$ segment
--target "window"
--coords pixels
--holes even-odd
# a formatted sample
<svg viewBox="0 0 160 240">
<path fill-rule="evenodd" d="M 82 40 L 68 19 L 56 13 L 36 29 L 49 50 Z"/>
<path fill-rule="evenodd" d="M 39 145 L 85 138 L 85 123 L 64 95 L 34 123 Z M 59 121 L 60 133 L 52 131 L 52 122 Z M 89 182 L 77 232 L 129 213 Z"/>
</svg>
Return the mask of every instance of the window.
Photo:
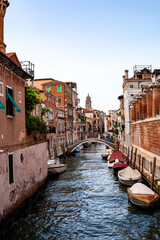
<svg viewBox="0 0 160 240">
<path fill-rule="evenodd" d="M 13 154 L 9 154 L 8 156 L 9 170 L 9 184 L 12 184 L 14 182 L 13 175 Z"/>
<path fill-rule="evenodd" d="M 0 96 L 3 96 L 3 90 L 4 92 L 3 87 L 3 82 L 0 82 Z"/>
<path fill-rule="evenodd" d="M 58 97 L 58 104 L 62 104 L 62 97 Z"/>
<path fill-rule="evenodd" d="M 8 87 L 6 87 L 6 114 L 10 116 L 14 116 L 15 114 L 15 110 L 12 103 L 11 99 L 9 97 L 9 93 L 10 95 L 14 100 L 14 90 L 13 92 L 12 88 Z"/>
<path fill-rule="evenodd" d="M 19 103 L 22 103 L 22 94 L 20 90 L 18 93 L 18 99 Z"/>
<path fill-rule="evenodd" d="M 47 92 L 50 92 L 50 86 L 47 86 L 46 89 Z"/>
<path fill-rule="evenodd" d="M 130 85 L 130 88 L 133 88 L 133 85 Z"/>
<path fill-rule="evenodd" d="M 6 86 L 6 115 L 9 116 L 14 116 L 15 114 L 15 107 L 17 111 L 18 112 L 20 113 L 21 111 L 19 107 L 17 105 L 14 100 L 14 92 L 12 88 L 8 86 Z"/>
<path fill-rule="evenodd" d="M 57 87 L 57 92 L 62 92 L 61 85 L 60 85 L 58 86 Z"/>
<path fill-rule="evenodd" d="M 52 121 L 54 120 L 54 116 L 53 111 L 50 107 L 49 117 L 49 121 L 53 122 Z"/>
</svg>

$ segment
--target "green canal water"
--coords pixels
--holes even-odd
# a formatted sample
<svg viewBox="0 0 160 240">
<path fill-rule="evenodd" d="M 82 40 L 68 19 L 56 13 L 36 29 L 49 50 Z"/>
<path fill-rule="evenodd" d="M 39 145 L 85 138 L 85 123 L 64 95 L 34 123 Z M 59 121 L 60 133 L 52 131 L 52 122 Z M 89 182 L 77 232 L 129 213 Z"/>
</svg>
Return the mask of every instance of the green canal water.
<svg viewBox="0 0 160 240">
<path fill-rule="evenodd" d="M 137 208 L 129 202 L 126 187 L 122 186 L 114 175 L 112 169 L 108 169 L 106 161 L 101 159 L 101 154 L 106 148 L 100 144 L 92 144 L 89 148 L 84 148 L 81 152 L 69 157 L 65 161 L 68 166 L 67 171 L 55 178 L 48 179 L 43 189 L 39 192 L 39 196 L 33 205 L 24 212 L 16 221 L 13 226 L 3 238 L 6 240 L 43 240 L 48 239 L 52 240 L 71 239 L 84 239 L 88 240 L 97 239 L 97 240 L 112 239 L 121 240 L 126 239 L 143 240 L 160 239 L 160 208 L 153 209 L 149 210 Z"/>
</svg>

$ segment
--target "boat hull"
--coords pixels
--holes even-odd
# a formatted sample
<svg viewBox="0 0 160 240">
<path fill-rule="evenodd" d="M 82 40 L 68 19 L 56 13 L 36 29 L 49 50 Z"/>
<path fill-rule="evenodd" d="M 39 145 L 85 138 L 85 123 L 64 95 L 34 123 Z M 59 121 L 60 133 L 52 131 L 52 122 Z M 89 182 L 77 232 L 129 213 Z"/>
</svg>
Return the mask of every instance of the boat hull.
<svg viewBox="0 0 160 240">
<path fill-rule="evenodd" d="M 61 164 L 58 166 L 49 166 L 48 169 L 48 174 L 51 175 L 56 175 L 62 173 L 67 169 L 67 165 L 65 164 Z"/>
<path fill-rule="evenodd" d="M 106 153 L 102 154 L 101 153 L 102 159 L 107 160 L 109 155 L 111 154 L 104 154 Z"/>
<path fill-rule="evenodd" d="M 131 189 L 127 189 L 129 196 L 130 201 L 135 205 L 141 207 L 153 207 L 158 199 L 158 197 L 159 199 L 158 194 L 155 193 L 154 195 L 145 194 L 141 195 L 143 194 L 134 194 L 129 190 Z"/>
<path fill-rule="evenodd" d="M 129 187 L 138 182 L 141 178 L 141 177 L 137 179 L 122 179 L 118 174 L 118 178 L 121 184 L 126 186 L 130 186 Z"/>
</svg>

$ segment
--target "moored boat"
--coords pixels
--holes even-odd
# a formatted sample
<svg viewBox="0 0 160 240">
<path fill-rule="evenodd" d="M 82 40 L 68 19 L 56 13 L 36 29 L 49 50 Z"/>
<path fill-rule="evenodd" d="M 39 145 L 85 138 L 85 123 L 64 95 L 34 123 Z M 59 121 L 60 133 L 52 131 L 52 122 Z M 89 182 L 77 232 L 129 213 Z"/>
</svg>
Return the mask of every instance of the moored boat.
<svg viewBox="0 0 160 240">
<path fill-rule="evenodd" d="M 118 171 L 118 178 L 121 184 L 128 186 L 131 186 L 137 182 L 141 179 L 141 175 L 139 171 L 135 169 L 134 171 L 132 168 L 128 166 L 128 167 L 125 168 L 125 169 Z"/>
<path fill-rule="evenodd" d="M 79 152 L 80 151 L 80 147 L 78 146 L 75 150 L 74 152 Z"/>
<path fill-rule="evenodd" d="M 59 174 L 63 172 L 67 169 L 67 164 L 63 164 L 59 162 L 59 159 L 51 159 L 53 160 L 48 160 L 48 164 L 47 162 L 48 168 L 48 175 L 54 175 Z"/>
<path fill-rule="evenodd" d="M 137 183 L 132 186 L 132 187 L 127 189 L 129 196 L 130 201 L 134 204 L 141 207 L 149 207 L 154 206 L 154 205 L 158 199 L 159 198 L 158 194 L 154 192 L 149 188 L 145 185 L 141 183 Z"/>
<path fill-rule="evenodd" d="M 112 149 L 106 149 L 104 153 L 101 154 L 102 158 L 106 160 L 108 159 L 108 158 L 112 153 Z"/>
<path fill-rule="evenodd" d="M 122 163 L 126 163 L 126 159 L 125 159 L 120 151 L 116 151 L 112 153 L 110 157 L 108 157 L 108 167 L 112 167 L 111 168 L 115 165 L 113 164 Z"/>
<path fill-rule="evenodd" d="M 115 163 L 112 167 L 115 173 L 116 173 L 121 170 L 129 166 L 128 164 L 124 163 L 116 163 L 118 164 Z"/>
</svg>

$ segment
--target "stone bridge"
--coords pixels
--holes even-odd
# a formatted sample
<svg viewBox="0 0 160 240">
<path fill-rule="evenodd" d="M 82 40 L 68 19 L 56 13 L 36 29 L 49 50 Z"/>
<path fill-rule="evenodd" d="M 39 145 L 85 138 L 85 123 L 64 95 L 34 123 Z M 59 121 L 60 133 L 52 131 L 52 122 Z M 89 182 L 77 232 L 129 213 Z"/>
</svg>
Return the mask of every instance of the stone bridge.
<svg viewBox="0 0 160 240">
<path fill-rule="evenodd" d="M 94 142 L 103 144 L 108 147 L 112 149 L 113 150 L 115 150 L 115 144 L 99 138 L 89 138 L 82 140 L 75 144 L 69 147 L 68 148 L 68 154 L 72 153 L 77 147 L 85 143 L 90 142 Z"/>
</svg>

